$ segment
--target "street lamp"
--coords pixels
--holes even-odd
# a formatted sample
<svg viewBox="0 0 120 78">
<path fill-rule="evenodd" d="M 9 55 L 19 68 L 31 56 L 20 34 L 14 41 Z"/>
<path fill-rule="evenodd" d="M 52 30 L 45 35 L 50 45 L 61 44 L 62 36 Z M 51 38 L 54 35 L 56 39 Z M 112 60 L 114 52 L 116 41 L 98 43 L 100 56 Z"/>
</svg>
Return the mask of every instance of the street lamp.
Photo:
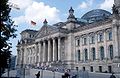
<svg viewBox="0 0 120 78">
<path fill-rule="evenodd" d="M 52 70 L 53 74 L 53 78 L 55 78 L 55 70 L 54 69 Z"/>
<path fill-rule="evenodd" d="M 43 72 L 44 68 L 42 66 L 41 74 L 41 78 L 43 78 Z"/>
<path fill-rule="evenodd" d="M 9 71 L 10 65 L 10 63 L 11 59 L 9 59 L 11 58 L 7 59 L 8 69 L 8 78 L 9 78 L 9 73 L 10 69 Z"/>
<path fill-rule="evenodd" d="M 78 67 L 76 67 L 77 74 L 77 78 L 79 78 L 78 69 Z"/>
</svg>

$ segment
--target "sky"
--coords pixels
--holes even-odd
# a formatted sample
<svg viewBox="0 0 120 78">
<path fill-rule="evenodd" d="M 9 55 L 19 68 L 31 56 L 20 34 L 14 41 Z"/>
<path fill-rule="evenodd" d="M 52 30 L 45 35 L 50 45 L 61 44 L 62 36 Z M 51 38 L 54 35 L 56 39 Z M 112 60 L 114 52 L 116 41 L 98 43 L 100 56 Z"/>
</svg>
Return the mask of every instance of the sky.
<svg viewBox="0 0 120 78">
<path fill-rule="evenodd" d="M 17 29 L 16 35 L 17 33 L 17 38 L 13 39 L 10 39 L 10 41 L 12 44 L 12 54 L 15 55 L 17 54 L 16 46 L 18 41 L 21 38 L 20 35 L 21 32 L 26 29 L 38 30 L 42 27 L 44 19 L 47 19 L 49 25 L 55 24 L 55 23 L 59 22 L 66 21 L 68 16 L 68 12 L 71 6 L 72 8 L 73 6 L 74 12 L 75 17 L 80 18 L 86 13 L 91 10 L 96 9 L 103 9 L 108 11 L 111 12 L 111 9 L 113 5 L 114 1 L 115 0 L 9 0 L 9 4 L 10 3 L 17 5 L 20 9 L 21 10 L 18 10 L 12 7 L 11 14 L 10 12 L 11 19 L 15 22 L 14 24 L 19 26 L 15 28 Z M 36 22 L 36 26 L 32 26 L 31 24 L 31 20 L 35 22 Z"/>
</svg>

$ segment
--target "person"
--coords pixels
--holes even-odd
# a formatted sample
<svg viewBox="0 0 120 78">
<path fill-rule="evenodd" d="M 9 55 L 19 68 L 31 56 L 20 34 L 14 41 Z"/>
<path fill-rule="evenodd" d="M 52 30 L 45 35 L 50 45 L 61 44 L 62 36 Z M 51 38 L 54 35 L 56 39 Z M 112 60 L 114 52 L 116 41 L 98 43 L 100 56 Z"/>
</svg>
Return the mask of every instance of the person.
<svg viewBox="0 0 120 78">
<path fill-rule="evenodd" d="M 112 75 L 111 74 L 110 78 L 116 78 L 113 72 Z"/>
<path fill-rule="evenodd" d="M 37 74 L 35 74 L 36 76 L 36 78 L 39 78 L 40 76 L 40 72 L 39 70 Z"/>
<path fill-rule="evenodd" d="M 70 78 L 70 74 L 67 72 L 64 73 L 65 78 Z"/>
</svg>

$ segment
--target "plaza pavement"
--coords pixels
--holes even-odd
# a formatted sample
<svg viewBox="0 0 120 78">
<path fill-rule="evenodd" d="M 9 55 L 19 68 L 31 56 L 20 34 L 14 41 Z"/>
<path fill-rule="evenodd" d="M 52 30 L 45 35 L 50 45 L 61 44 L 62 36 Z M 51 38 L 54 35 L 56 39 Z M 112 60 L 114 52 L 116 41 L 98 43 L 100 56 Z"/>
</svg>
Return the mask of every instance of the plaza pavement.
<svg viewBox="0 0 120 78">
<path fill-rule="evenodd" d="M 36 78 L 35 75 L 39 70 L 42 74 L 43 73 L 40 78 L 62 78 L 62 75 L 65 73 L 54 72 L 46 70 L 36 69 L 28 69 L 30 70 L 26 70 L 25 75 L 21 75 L 21 77 L 19 78 Z M 97 73 L 99 72 L 95 73 L 97 72 L 92 72 L 88 73 L 87 71 L 83 72 L 85 71 L 77 71 L 79 72 L 74 71 L 69 74 L 74 75 L 80 74 L 79 75 L 78 77 L 81 78 L 109 78 L 111 74 L 107 73 Z M 11 70 L 10 73 L 9 77 L 10 76 L 11 77 L 16 77 L 17 73 L 16 70 Z M 120 74 L 115 74 L 116 78 L 120 78 Z M 4 74 L 2 75 L 5 77 L 7 77 L 7 72 Z"/>
<path fill-rule="evenodd" d="M 36 69 L 29 69 L 31 70 L 26 70 L 25 74 L 23 75 L 24 74 L 18 76 L 22 76 L 19 78 L 36 78 L 35 73 L 36 75 L 39 70 L 41 75 L 40 78 L 61 78 L 63 74 L 64 73 L 54 72 L 46 70 Z M 11 70 L 9 73 L 9 77 L 18 77 L 17 74 L 17 70 Z M 8 77 L 8 72 L 7 72 L 3 74 L 2 77 Z M 42 73 L 44 74 L 41 74 Z"/>
</svg>

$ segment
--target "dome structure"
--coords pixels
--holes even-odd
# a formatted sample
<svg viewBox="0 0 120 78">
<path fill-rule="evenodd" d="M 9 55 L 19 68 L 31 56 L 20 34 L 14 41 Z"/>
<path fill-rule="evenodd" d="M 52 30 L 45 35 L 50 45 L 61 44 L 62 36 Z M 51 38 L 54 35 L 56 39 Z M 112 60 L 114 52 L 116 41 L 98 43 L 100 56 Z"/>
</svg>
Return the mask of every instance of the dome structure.
<svg viewBox="0 0 120 78">
<path fill-rule="evenodd" d="M 99 9 L 94 9 L 96 10 L 92 10 L 88 12 L 81 17 L 81 19 L 83 19 L 89 22 L 89 23 L 98 21 L 103 20 L 110 17 L 112 14 L 109 12 L 105 10 Z"/>
</svg>

